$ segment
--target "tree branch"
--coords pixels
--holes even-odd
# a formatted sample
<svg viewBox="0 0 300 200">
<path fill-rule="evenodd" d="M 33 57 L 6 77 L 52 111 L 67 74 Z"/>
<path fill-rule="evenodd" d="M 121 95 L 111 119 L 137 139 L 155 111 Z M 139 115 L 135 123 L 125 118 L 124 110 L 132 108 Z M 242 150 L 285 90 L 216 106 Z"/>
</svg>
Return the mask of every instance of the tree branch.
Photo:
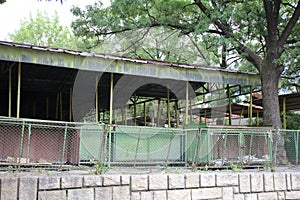
<svg viewBox="0 0 300 200">
<path fill-rule="evenodd" d="M 236 48 L 236 49 L 239 54 L 245 53 L 248 55 L 244 57 L 250 62 L 260 71 L 260 67 L 262 62 L 262 59 L 256 54 L 251 50 L 235 38 L 234 35 L 231 30 L 218 19 L 212 19 L 212 17 L 209 11 L 200 0 L 195 0 L 195 3 L 200 9 L 208 18 L 212 20 L 212 21 L 222 32 L 224 37 L 227 38 L 231 38 L 235 40 L 238 44 L 238 45 Z"/>
<path fill-rule="evenodd" d="M 281 49 L 280 55 L 281 53 L 282 55 L 283 50 L 282 46 L 286 43 L 287 39 L 291 32 L 293 28 L 297 22 L 299 18 L 300 14 L 300 1 L 298 1 L 298 3 L 294 12 L 291 18 L 281 35 L 278 41 L 278 45 L 279 49 Z"/>
</svg>

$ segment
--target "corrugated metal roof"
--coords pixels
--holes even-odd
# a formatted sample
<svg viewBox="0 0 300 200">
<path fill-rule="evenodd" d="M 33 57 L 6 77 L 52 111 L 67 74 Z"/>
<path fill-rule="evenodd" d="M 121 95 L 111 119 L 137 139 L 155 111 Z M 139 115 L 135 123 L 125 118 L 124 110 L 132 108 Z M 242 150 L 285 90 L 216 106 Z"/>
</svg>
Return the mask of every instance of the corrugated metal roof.
<svg viewBox="0 0 300 200">
<path fill-rule="evenodd" d="M 193 65 L 181 63 L 169 62 L 154 60 L 138 58 L 134 58 L 130 57 L 122 56 L 108 54 L 104 54 L 92 52 L 86 52 L 61 48 L 52 47 L 44 46 L 39 46 L 28 44 L 24 44 L 12 42 L 4 41 L 0 41 L 0 45 L 11 46 L 16 47 L 25 48 L 42 51 L 46 51 L 58 53 L 62 53 L 81 56 L 86 57 L 92 57 L 108 59 L 112 60 L 125 61 L 138 63 L 147 64 L 151 64 L 165 66 L 177 67 L 195 69 L 199 69 L 212 71 L 216 71 L 232 73 L 244 74 L 257 75 L 256 73 L 247 72 L 243 72 L 232 70 L 224 69 L 216 67 L 205 66 L 201 65 Z"/>
</svg>

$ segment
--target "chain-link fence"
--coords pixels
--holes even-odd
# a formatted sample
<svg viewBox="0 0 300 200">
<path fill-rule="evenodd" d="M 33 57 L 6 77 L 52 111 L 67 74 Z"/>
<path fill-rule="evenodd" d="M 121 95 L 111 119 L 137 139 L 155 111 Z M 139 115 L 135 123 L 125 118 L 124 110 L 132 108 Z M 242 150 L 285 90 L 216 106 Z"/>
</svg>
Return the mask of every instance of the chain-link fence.
<svg viewBox="0 0 300 200">
<path fill-rule="evenodd" d="M 60 164 L 58 165 L 67 164 L 79 164 L 80 126 L 74 123 L 60 122 L 42 121 L 25 119 L 0 118 L 0 163 L 24 164 L 37 165 Z"/>
<path fill-rule="evenodd" d="M 284 134 L 284 144 L 287 158 L 290 163 L 299 164 L 300 156 L 299 150 L 300 148 L 300 130 L 284 130 L 282 134 L 283 136 Z"/>
<path fill-rule="evenodd" d="M 246 165 L 261 164 L 266 162 L 270 162 L 272 157 L 272 137 L 271 139 L 270 129 L 245 128 L 243 129 L 235 127 L 236 128 L 227 128 L 223 129 L 215 128 L 201 128 L 197 135 L 195 140 L 190 148 L 191 150 L 191 157 L 193 165 L 206 164 L 214 165 L 218 167 L 219 166 L 227 165 L 233 163 L 237 163 Z"/>
<path fill-rule="evenodd" d="M 102 163 L 111 166 L 147 166 L 151 165 L 168 166 L 172 165 L 189 166 L 199 166 L 207 165 L 219 167 L 233 163 L 238 163 L 242 165 L 246 165 L 261 164 L 272 161 L 272 153 L 274 151 L 272 138 L 275 132 L 267 128 L 218 128 L 212 127 L 206 128 L 193 126 L 182 128 L 167 128 L 132 126 L 116 126 L 110 127 L 104 124 L 90 123 L 81 123 L 59 122 L 24 119 L 0 118 L 0 164 L 29 165 L 61 165 L 70 164 L 72 165 Z M 299 163 L 299 137 L 300 131 L 285 131 L 285 148 L 289 162 Z"/>
</svg>

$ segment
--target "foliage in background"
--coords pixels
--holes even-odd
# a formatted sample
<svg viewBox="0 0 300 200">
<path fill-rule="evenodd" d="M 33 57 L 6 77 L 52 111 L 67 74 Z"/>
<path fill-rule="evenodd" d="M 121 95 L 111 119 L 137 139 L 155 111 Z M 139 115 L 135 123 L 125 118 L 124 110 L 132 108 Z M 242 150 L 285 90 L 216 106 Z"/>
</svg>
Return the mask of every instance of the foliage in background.
<svg viewBox="0 0 300 200">
<path fill-rule="evenodd" d="M 20 28 L 13 33 L 9 34 L 9 38 L 14 42 L 25 43 L 34 45 L 47 46 L 62 48 L 77 49 L 77 39 L 73 34 L 67 27 L 60 25 L 59 17 L 57 12 L 52 16 L 48 16 L 47 12 L 41 12 L 39 11 L 35 17 L 30 14 L 29 19 L 22 20 L 20 24 Z"/>
<path fill-rule="evenodd" d="M 294 130 L 300 130 L 300 114 L 293 111 L 288 111 L 286 114 L 286 123 L 287 129 Z M 283 115 L 280 116 L 283 117 Z"/>
</svg>

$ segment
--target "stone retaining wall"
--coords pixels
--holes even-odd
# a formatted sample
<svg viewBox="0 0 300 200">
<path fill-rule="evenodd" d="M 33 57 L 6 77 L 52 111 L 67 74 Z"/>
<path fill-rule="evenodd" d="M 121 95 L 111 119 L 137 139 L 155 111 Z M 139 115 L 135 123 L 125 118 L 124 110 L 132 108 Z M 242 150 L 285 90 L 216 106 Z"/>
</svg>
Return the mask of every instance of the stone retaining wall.
<svg viewBox="0 0 300 200">
<path fill-rule="evenodd" d="M 167 200 L 181 200 L 208 199 L 231 200 L 251 200 L 300 199 L 300 172 L 283 173 L 259 172 L 252 173 L 244 172 L 240 173 L 226 172 L 203 172 L 199 173 L 173 174 L 129 175 L 80 175 L 58 176 L 25 176 L 17 178 L 13 177 L 4 177 L 0 178 L 0 184 L 1 200 L 14 200 L 18 199 L 22 200 L 47 199 L 94 200 Z"/>
</svg>

